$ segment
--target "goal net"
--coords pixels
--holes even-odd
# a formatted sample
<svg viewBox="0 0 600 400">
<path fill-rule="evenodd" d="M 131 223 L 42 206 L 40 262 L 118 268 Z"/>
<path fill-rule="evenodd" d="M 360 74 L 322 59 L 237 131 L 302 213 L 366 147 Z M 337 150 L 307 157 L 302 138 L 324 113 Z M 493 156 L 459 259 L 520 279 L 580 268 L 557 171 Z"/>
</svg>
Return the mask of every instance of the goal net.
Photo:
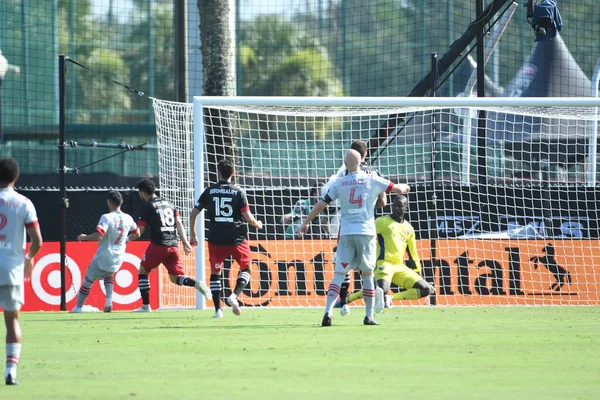
<svg viewBox="0 0 600 400">
<path fill-rule="evenodd" d="M 333 271 L 333 260 L 340 215 L 334 203 L 314 220 L 308 235 L 298 240 L 297 228 L 323 191 L 324 184 L 341 168 L 343 155 L 353 141 L 362 140 L 369 145 L 368 163 L 391 181 L 411 184 L 409 221 L 415 229 L 422 277 L 436 287 L 435 297 L 415 300 L 394 300 L 392 305 L 570 305 L 599 304 L 600 276 L 599 233 L 597 207 L 600 188 L 597 182 L 598 100 L 587 98 L 304 98 L 195 97 L 193 105 L 154 100 L 159 143 L 160 191 L 178 206 L 186 224 L 195 198 L 213 181 L 217 163 L 226 151 L 236 164 L 235 182 L 246 190 L 253 214 L 266 225 L 261 232 L 250 227 L 249 239 L 253 253 L 252 280 L 239 299 L 244 306 L 279 306 L 290 307 L 323 306 Z M 161 301 L 168 306 L 194 306 L 196 298 L 188 292 L 162 292 Z M 225 263 L 222 286 L 226 296 L 231 293 L 240 268 L 230 259 Z M 194 260 L 198 277 L 209 277 L 207 246 L 199 246 Z M 351 278 L 351 292 L 360 289 L 360 280 L 357 274 Z M 376 210 L 376 217 L 390 214 L 391 194 L 386 208 Z M 405 290 L 393 283 L 391 294 Z"/>
</svg>

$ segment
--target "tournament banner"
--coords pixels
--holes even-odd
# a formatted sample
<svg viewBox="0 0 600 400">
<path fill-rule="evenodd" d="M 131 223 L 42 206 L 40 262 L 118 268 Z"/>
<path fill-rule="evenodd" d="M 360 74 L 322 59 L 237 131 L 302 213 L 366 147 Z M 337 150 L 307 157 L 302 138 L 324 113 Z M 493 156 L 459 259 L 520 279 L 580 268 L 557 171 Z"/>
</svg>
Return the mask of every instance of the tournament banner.
<svg viewBox="0 0 600 400">
<path fill-rule="evenodd" d="M 593 251 L 600 247 L 600 241 L 564 239 L 548 240 L 502 240 L 442 239 L 437 241 L 437 266 L 433 268 L 430 258 L 430 240 L 418 240 L 417 244 L 426 280 L 434 282 L 437 292 L 437 305 L 600 305 L 600 253 Z M 266 240 L 250 242 L 253 260 L 251 269 L 252 280 L 239 299 L 245 306 L 324 306 L 327 288 L 333 275 L 333 256 L 336 240 Z M 228 259 L 223 268 L 225 297 L 229 295 L 234 287 L 239 270 L 238 264 Z M 206 276 L 210 276 L 207 246 L 206 248 Z M 425 299 L 401 304 L 426 304 Z M 353 280 L 354 288 L 361 280 L 356 274 Z"/>
<path fill-rule="evenodd" d="M 25 282 L 25 304 L 20 311 L 60 311 L 60 242 L 44 242 L 42 249 L 36 256 L 31 280 Z M 113 297 L 113 310 L 134 310 L 142 305 L 137 282 L 137 273 L 140 261 L 149 242 L 128 242 L 124 261 L 120 269 L 115 275 Z M 65 273 L 67 310 L 71 310 L 75 306 L 77 294 L 82 282 L 88 265 L 97 250 L 98 242 L 66 242 L 67 268 Z M 96 281 L 92 287 L 85 304 L 102 310 L 105 302 L 105 290 L 103 281 Z M 151 306 L 154 310 L 159 307 L 159 279 L 157 271 L 153 271 L 149 276 L 152 290 L 150 301 Z"/>
</svg>

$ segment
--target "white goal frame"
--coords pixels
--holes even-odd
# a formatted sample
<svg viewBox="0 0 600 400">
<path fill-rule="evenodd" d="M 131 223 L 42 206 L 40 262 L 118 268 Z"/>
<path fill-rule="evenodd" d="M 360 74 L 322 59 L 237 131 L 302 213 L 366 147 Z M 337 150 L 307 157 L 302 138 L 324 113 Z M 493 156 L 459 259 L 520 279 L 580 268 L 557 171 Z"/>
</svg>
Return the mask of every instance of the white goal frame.
<svg viewBox="0 0 600 400">
<path fill-rule="evenodd" d="M 363 97 L 338 97 L 334 98 L 316 97 L 240 97 L 194 96 L 193 101 L 194 131 L 194 148 L 202 151 L 194 151 L 194 197 L 197 199 L 206 187 L 204 166 L 205 154 L 204 149 L 205 141 L 204 108 L 209 107 L 291 107 L 296 108 L 309 107 L 340 108 L 344 107 L 371 108 L 381 107 L 386 108 L 414 107 L 435 108 L 497 109 L 502 111 L 505 107 L 512 108 L 583 108 L 595 111 L 595 121 L 600 107 L 600 99 L 592 97 L 586 98 L 561 97 L 555 98 L 542 97 L 524 98 L 492 97 L 483 98 L 471 97 Z M 593 130 L 590 138 L 587 182 L 587 186 L 595 187 L 596 183 L 596 157 L 597 129 Z M 196 263 L 197 279 L 205 279 L 204 267 L 205 253 L 204 246 L 199 245 L 197 250 Z M 198 243 L 204 243 L 204 217 L 202 213 L 198 223 Z M 197 308 L 205 308 L 204 298 L 198 298 Z"/>
</svg>

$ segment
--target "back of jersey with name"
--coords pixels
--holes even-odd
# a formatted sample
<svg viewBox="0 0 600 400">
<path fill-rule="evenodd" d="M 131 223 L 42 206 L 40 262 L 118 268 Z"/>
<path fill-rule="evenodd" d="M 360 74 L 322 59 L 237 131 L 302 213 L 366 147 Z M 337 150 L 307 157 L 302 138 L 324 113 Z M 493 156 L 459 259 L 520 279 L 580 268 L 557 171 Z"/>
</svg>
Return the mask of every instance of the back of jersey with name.
<svg viewBox="0 0 600 400">
<path fill-rule="evenodd" d="M 206 218 L 210 223 L 208 235 L 208 241 L 213 244 L 218 245 L 232 245 L 241 243 L 247 238 L 247 227 L 243 219 L 242 214 L 249 210 L 249 206 L 246 195 L 243 189 L 230 182 L 221 181 L 211 186 L 204 191 L 195 206 L 198 209 L 206 209 Z"/>
<path fill-rule="evenodd" d="M 327 195 L 333 200 L 338 199 L 340 205 L 341 223 L 340 235 L 358 234 L 365 235 L 375 235 L 374 212 L 375 205 L 379 194 L 385 192 L 393 184 L 389 181 L 383 178 L 361 171 L 349 174 L 344 177 L 333 182 Z"/>
<path fill-rule="evenodd" d="M 126 248 L 126 243 L 128 235 L 136 230 L 137 226 L 135 222 L 131 216 L 122 212 L 113 212 L 102 215 L 98 224 L 96 230 L 103 235 L 99 243 L 97 252 L 94 257 L 98 262 L 102 269 L 111 272 L 116 272 L 122 263 Z"/>
<path fill-rule="evenodd" d="M 150 235 L 152 244 L 164 246 L 178 246 L 179 240 L 176 228 L 176 219 L 179 214 L 175 206 L 168 201 L 156 196 L 145 203 L 141 209 L 138 221 L 138 225 L 143 226 L 150 225 L 151 233 Z"/>
</svg>

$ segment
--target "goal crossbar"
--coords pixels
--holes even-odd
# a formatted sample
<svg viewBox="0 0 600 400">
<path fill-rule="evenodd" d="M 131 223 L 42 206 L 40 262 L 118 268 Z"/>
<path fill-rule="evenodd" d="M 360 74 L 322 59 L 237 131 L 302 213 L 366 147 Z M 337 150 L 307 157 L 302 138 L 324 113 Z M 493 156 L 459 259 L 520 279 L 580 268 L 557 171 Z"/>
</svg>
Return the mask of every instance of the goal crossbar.
<svg viewBox="0 0 600 400">
<path fill-rule="evenodd" d="M 377 107 L 434 107 L 438 108 L 449 107 L 481 108 L 508 107 L 600 107 L 600 98 L 562 97 L 297 97 L 275 96 L 271 97 L 253 96 L 194 96 L 194 102 L 205 106 L 224 106 L 228 105 L 243 106 L 278 106 L 287 107 L 291 106 L 326 107 Z"/>
</svg>

